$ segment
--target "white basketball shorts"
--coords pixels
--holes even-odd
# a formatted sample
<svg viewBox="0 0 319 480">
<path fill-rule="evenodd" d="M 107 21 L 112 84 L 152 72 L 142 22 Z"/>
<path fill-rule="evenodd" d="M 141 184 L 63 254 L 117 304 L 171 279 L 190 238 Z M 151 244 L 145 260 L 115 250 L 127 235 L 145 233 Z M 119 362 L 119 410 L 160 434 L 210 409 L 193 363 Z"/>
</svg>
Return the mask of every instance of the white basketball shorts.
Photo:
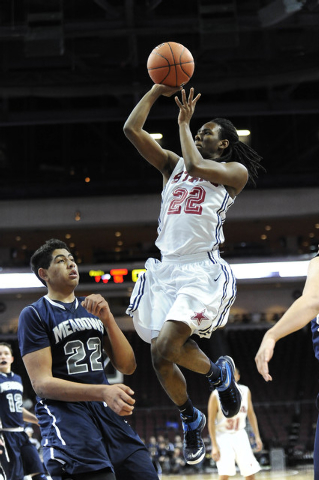
<svg viewBox="0 0 319 480">
<path fill-rule="evenodd" d="M 236 297 L 236 281 L 229 264 L 220 257 L 219 252 L 215 251 L 179 257 L 175 260 L 165 258 L 161 261 L 152 258 L 148 259 L 145 265 L 146 271 L 139 276 L 132 293 L 130 303 L 126 313 L 133 317 L 133 323 L 138 334 L 146 342 L 151 343 L 151 339 L 157 337 L 165 321 L 170 320 L 183 322 L 190 326 L 192 333 L 208 339 L 213 331 L 224 326 L 227 322 L 230 309 Z"/>
<path fill-rule="evenodd" d="M 246 431 L 243 429 L 233 433 L 225 433 L 217 434 L 216 439 L 220 452 L 220 460 L 216 464 L 219 476 L 232 476 L 236 474 L 236 464 L 238 465 L 241 475 L 247 477 L 258 472 L 261 468 L 253 453 Z"/>
</svg>

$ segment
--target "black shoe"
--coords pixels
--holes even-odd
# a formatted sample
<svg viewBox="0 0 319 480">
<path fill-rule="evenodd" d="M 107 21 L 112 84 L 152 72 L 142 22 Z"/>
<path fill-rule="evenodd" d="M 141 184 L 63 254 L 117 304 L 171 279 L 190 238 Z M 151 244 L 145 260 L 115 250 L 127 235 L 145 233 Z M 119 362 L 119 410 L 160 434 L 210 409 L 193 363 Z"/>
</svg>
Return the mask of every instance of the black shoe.
<svg viewBox="0 0 319 480">
<path fill-rule="evenodd" d="M 202 461 L 205 455 L 205 446 L 203 441 L 201 437 L 201 433 L 204 428 L 206 424 L 206 418 L 204 414 L 195 408 L 194 407 L 194 412 L 197 412 L 197 417 L 195 421 L 190 422 L 186 420 L 186 417 L 181 414 L 183 430 L 184 434 L 183 451 L 184 457 L 188 464 L 196 464 Z"/>
<path fill-rule="evenodd" d="M 235 367 L 234 363 L 231 357 L 227 356 L 222 356 L 217 360 L 216 364 L 221 370 L 221 378 L 214 382 L 210 382 L 212 387 L 217 389 L 221 405 L 221 409 L 225 417 L 228 418 L 234 417 L 239 411 L 241 406 L 241 394 L 239 389 L 235 381 L 234 375 Z"/>
</svg>

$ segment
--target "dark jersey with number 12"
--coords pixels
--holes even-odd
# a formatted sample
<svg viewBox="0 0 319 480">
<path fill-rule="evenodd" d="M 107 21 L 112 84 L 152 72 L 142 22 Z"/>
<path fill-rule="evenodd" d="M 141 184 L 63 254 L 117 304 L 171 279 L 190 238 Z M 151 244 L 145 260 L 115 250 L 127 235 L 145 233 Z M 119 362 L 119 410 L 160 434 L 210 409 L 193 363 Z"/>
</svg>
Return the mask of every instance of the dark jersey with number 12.
<svg viewBox="0 0 319 480">
<path fill-rule="evenodd" d="M 84 298 L 78 297 L 71 303 L 64 303 L 51 300 L 47 295 L 22 310 L 19 320 L 18 337 L 21 354 L 23 356 L 27 354 L 51 346 L 52 358 L 52 373 L 54 377 L 80 383 L 97 384 L 109 384 L 104 372 L 102 355 L 103 337 L 106 333 L 105 327 L 99 318 L 89 313 L 80 305 Z"/>
<path fill-rule="evenodd" d="M 18 427 L 23 427 L 24 425 L 22 405 L 23 386 L 20 376 L 12 372 L 7 373 L 0 373 L 0 431 L 2 427 L 8 429 L 12 428 L 15 429 Z"/>
</svg>

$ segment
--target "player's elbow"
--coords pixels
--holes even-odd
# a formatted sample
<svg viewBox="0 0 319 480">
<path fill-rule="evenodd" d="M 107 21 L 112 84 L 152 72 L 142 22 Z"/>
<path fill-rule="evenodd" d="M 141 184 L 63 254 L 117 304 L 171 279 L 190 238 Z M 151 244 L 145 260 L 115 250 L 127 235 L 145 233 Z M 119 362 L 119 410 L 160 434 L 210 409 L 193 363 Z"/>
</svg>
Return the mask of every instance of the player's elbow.
<svg viewBox="0 0 319 480">
<path fill-rule="evenodd" d="M 137 136 L 137 132 L 133 125 L 132 124 L 129 120 L 127 120 L 124 125 L 123 130 L 124 134 L 127 138 L 131 140 L 132 139 Z"/>
<path fill-rule="evenodd" d="M 319 311 L 319 294 L 314 294 L 316 295 L 312 295 L 311 298 L 310 303 L 313 309 L 317 312 Z"/>
<path fill-rule="evenodd" d="M 126 367 L 126 375 L 132 375 L 135 371 L 137 367 L 137 362 L 136 364 L 135 356 L 129 363 Z"/>
<path fill-rule="evenodd" d="M 190 159 L 184 158 L 186 170 L 189 175 L 193 177 L 199 177 L 201 173 L 202 172 L 198 163 L 197 159 L 193 158 L 188 158 Z"/>
<path fill-rule="evenodd" d="M 136 364 L 133 366 L 132 366 L 126 370 L 125 374 L 127 375 L 131 375 L 135 372 L 136 368 Z"/>
<path fill-rule="evenodd" d="M 316 292 L 313 292 L 305 294 L 301 297 L 300 296 L 300 301 L 302 301 L 305 306 L 305 308 L 309 309 L 309 313 L 308 316 L 312 318 L 314 318 L 319 310 L 319 294 Z"/>
<path fill-rule="evenodd" d="M 134 356 L 134 358 L 130 359 L 130 361 L 126 362 L 125 365 L 122 366 L 120 370 L 124 375 L 132 375 L 135 371 L 137 367 L 136 361 Z"/>
<path fill-rule="evenodd" d="M 50 383 L 44 379 L 38 378 L 34 378 L 36 379 L 31 379 L 31 384 L 33 389 L 38 397 L 43 398 L 50 398 L 49 389 Z"/>
<path fill-rule="evenodd" d="M 43 388 L 42 383 L 36 380 L 31 382 L 32 387 L 37 396 L 41 398 L 45 397 L 45 392 Z"/>
<path fill-rule="evenodd" d="M 128 122 L 125 122 L 124 126 L 123 127 L 123 131 L 126 137 L 129 137 L 131 131 L 131 127 L 130 127 Z"/>
</svg>

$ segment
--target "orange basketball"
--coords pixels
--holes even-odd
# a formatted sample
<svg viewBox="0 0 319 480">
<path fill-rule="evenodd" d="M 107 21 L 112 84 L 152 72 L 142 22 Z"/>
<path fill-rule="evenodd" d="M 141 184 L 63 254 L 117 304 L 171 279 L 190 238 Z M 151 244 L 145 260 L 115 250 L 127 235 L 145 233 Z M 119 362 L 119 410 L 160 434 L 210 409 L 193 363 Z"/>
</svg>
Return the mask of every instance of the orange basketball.
<svg viewBox="0 0 319 480">
<path fill-rule="evenodd" d="M 162 84 L 173 87 L 178 87 L 186 84 L 191 78 L 193 74 L 195 66 L 193 57 L 190 51 L 181 44 L 174 42 L 165 42 L 154 48 L 148 58 L 147 65 L 148 73 L 155 84 Z"/>
</svg>

